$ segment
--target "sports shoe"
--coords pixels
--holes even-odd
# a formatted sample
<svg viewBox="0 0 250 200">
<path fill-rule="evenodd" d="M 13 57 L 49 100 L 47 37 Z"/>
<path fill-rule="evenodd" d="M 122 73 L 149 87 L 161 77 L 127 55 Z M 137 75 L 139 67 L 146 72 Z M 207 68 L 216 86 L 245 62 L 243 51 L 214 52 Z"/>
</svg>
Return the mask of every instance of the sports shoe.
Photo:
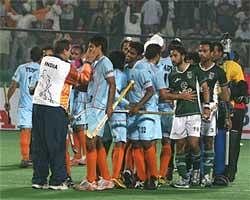
<svg viewBox="0 0 250 200">
<path fill-rule="evenodd" d="M 206 174 L 206 176 L 205 174 L 201 181 L 201 187 L 211 187 L 212 185 L 212 181 L 209 175 L 210 174 Z"/>
<path fill-rule="evenodd" d="M 177 188 L 181 188 L 186 189 L 190 188 L 189 179 L 185 179 L 181 177 L 180 177 L 179 181 L 174 184 L 173 187 Z"/>
<path fill-rule="evenodd" d="M 151 178 L 145 181 L 144 185 L 144 189 L 149 190 L 156 190 L 158 186 L 158 183 L 156 178 L 152 177 Z"/>
<path fill-rule="evenodd" d="M 74 185 L 74 189 L 82 191 L 89 190 L 87 191 L 92 191 L 96 190 L 97 186 L 96 182 L 95 181 L 93 182 L 92 183 L 86 180 L 83 180 L 80 184 L 76 185 Z"/>
<path fill-rule="evenodd" d="M 114 183 L 116 187 L 117 188 L 121 188 L 125 189 L 126 187 L 126 186 L 123 181 L 122 178 L 113 178 L 112 180 Z"/>
<path fill-rule="evenodd" d="M 166 185 L 167 182 L 165 178 L 160 176 L 158 178 L 158 185 L 161 186 Z"/>
<path fill-rule="evenodd" d="M 49 188 L 48 184 L 32 184 L 32 188 L 37 189 L 48 189 Z"/>
<path fill-rule="evenodd" d="M 32 165 L 32 161 L 30 160 L 21 160 L 20 167 L 21 168 L 25 168 L 33 166 Z"/>
<path fill-rule="evenodd" d="M 123 181 L 124 179 L 124 184 L 125 184 L 127 188 L 134 188 L 136 183 L 136 182 L 133 172 L 131 170 L 127 169 L 128 170 L 124 170 L 123 174 L 122 172 Z"/>
<path fill-rule="evenodd" d="M 139 189 L 143 189 L 144 187 L 144 181 L 138 181 L 140 180 L 136 181 L 134 188 Z"/>
<path fill-rule="evenodd" d="M 64 182 L 59 185 L 49 185 L 49 189 L 56 190 L 66 190 L 70 188 L 68 187 L 66 182 Z"/>
<path fill-rule="evenodd" d="M 200 185 L 200 170 L 193 170 L 192 176 L 191 179 L 191 183 L 193 186 L 197 186 Z"/>
<path fill-rule="evenodd" d="M 114 188 L 115 185 L 114 185 L 113 181 L 110 180 L 100 179 L 97 184 L 97 186 L 96 190 L 101 190 L 110 189 Z"/>
<path fill-rule="evenodd" d="M 65 182 L 66 182 L 67 186 L 69 187 L 73 187 L 74 185 L 74 183 L 71 177 L 72 176 L 68 176 Z"/>
</svg>

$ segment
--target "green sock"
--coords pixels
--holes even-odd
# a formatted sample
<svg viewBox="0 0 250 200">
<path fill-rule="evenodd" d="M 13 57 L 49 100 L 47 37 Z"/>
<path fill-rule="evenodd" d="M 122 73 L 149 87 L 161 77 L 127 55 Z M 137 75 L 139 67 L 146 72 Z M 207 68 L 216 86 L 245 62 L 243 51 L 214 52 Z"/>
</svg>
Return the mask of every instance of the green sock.
<svg viewBox="0 0 250 200">
<path fill-rule="evenodd" d="M 178 155 L 177 153 L 175 160 L 176 158 L 176 164 L 178 171 L 179 175 L 184 178 L 186 178 L 187 171 L 186 166 L 186 154 L 180 154 Z"/>
<path fill-rule="evenodd" d="M 210 174 L 211 172 L 211 170 L 214 164 L 214 151 L 212 150 L 206 150 L 204 153 L 204 174 L 207 175 L 205 174 Z"/>
<path fill-rule="evenodd" d="M 193 160 L 193 170 L 199 170 L 200 168 L 200 152 L 197 154 L 192 154 Z"/>
</svg>

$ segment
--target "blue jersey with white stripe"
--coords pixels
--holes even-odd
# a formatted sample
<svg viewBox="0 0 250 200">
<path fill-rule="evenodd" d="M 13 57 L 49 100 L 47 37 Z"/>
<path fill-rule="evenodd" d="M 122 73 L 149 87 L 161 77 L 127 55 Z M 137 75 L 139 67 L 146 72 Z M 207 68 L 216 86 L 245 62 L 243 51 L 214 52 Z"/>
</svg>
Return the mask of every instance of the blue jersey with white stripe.
<svg viewBox="0 0 250 200">
<path fill-rule="evenodd" d="M 32 95 L 30 95 L 29 90 L 30 85 L 34 77 L 38 77 L 40 65 L 38 63 L 32 62 L 30 62 L 19 66 L 18 67 L 12 79 L 13 80 L 19 84 L 20 94 L 20 96 L 18 106 L 20 108 L 25 108 L 28 110 L 32 110 Z"/>
</svg>

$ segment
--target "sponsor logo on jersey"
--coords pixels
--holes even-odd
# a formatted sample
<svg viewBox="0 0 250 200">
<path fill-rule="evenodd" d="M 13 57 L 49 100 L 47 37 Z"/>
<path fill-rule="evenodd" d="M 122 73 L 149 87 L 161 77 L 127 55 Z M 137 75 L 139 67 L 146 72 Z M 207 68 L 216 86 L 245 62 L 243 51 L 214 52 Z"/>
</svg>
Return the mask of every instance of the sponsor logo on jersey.
<svg viewBox="0 0 250 200">
<path fill-rule="evenodd" d="M 188 79 L 192 79 L 193 76 L 191 71 L 188 71 L 187 73 L 187 77 Z"/>
<path fill-rule="evenodd" d="M 214 72 L 210 72 L 208 77 L 211 81 L 213 78 L 214 80 L 215 74 Z"/>
</svg>

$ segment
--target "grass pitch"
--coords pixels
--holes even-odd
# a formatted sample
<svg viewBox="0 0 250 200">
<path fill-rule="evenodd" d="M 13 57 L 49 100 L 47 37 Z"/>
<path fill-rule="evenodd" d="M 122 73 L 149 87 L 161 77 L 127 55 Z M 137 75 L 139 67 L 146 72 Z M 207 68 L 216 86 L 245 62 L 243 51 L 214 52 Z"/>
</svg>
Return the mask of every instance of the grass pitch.
<svg viewBox="0 0 250 200">
<path fill-rule="evenodd" d="M 245 140 L 241 141 L 245 144 L 241 147 L 241 151 L 239 163 L 239 170 L 236 181 L 228 187 L 213 187 L 208 189 L 199 188 L 197 187 L 184 190 L 182 189 L 175 189 L 169 186 L 162 187 L 155 191 L 135 190 L 128 189 L 124 190 L 120 190 L 116 189 L 112 190 L 96 192 L 88 192 L 76 191 L 72 189 L 65 191 L 35 190 L 31 188 L 32 169 L 20 169 L 19 166 L 20 161 L 19 148 L 19 136 L 18 132 L 12 132 L 2 131 L 0 134 L 0 199 L 25 199 L 23 200 L 32 199 L 56 199 L 60 200 L 69 199 L 78 200 L 78 199 L 111 200 L 130 200 L 128 199 L 157 200 L 163 199 L 176 200 L 226 200 L 233 199 L 246 200 L 250 199 L 250 141 Z M 78 166 L 80 167 L 73 167 L 72 172 L 73 180 L 79 183 L 86 174 L 85 167 Z"/>
</svg>

